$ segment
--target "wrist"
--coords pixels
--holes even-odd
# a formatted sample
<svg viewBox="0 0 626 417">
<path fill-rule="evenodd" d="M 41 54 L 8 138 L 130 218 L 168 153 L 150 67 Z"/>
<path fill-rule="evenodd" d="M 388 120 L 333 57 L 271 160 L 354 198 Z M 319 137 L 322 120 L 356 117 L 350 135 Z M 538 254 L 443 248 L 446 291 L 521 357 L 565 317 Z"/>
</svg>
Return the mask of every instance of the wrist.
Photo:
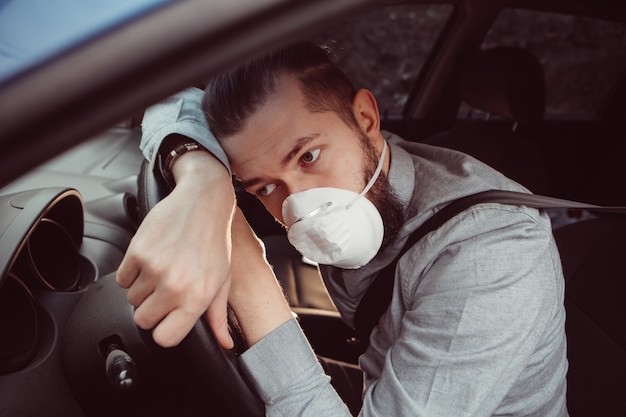
<svg viewBox="0 0 626 417">
<path fill-rule="evenodd" d="M 172 167 L 175 161 L 182 155 L 188 152 L 203 149 L 198 143 L 191 139 L 179 134 L 171 134 L 164 138 L 159 148 L 157 155 L 156 167 L 158 172 L 170 188 L 174 188 L 176 183 L 172 171 Z"/>
<path fill-rule="evenodd" d="M 255 271 L 245 277 L 232 275 L 231 287 L 229 294 L 229 304 L 233 310 L 247 342 L 248 346 L 252 346 L 288 320 L 292 319 L 293 315 L 280 286 L 272 273 Z"/>
<path fill-rule="evenodd" d="M 223 165 L 210 153 L 205 151 L 199 152 L 193 151 L 180 156 L 173 166 L 173 175 L 176 181 L 176 185 L 171 194 L 177 194 L 179 199 L 192 199 L 196 202 L 192 205 L 202 212 L 204 217 L 208 213 L 212 213 L 213 219 L 222 219 L 218 222 L 224 233 L 230 234 L 230 224 L 236 203 L 235 192 L 230 175 Z"/>
<path fill-rule="evenodd" d="M 179 134 L 172 134 L 164 138 L 160 146 L 157 157 L 157 168 L 165 181 L 172 189 L 181 181 L 182 177 L 188 174 L 193 175 L 198 175 L 201 180 L 207 178 L 232 183 L 230 173 L 223 164 L 202 146 L 192 139 Z"/>
<path fill-rule="evenodd" d="M 199 150 L 191 152 L 187 152 L 181 155 L 173 161 L 171 168 L 172 175 L 177 185 L 185 181 L 192 181 L 200 183 L 219 184 L 228 184 L 232 189 L 232 179 L 229 173 L 222 163 L 209 152 L 205 150 Z"/>
<path fill-rule="evenodd" d="M 177 184 L 172 193 L 181 194 L 199 201 L 202 200 L 204 205 L 210 205 L 212 213 L 217 217 L 223 212 L 231 218 L 236 202 L 235 191 L 229 173 L 219 161 L 208 152 L 193 152 L 180 157 L 173 168 L 173 174 Z M 230 221 L 225 227 L 230 228 Z"/>
</svg>

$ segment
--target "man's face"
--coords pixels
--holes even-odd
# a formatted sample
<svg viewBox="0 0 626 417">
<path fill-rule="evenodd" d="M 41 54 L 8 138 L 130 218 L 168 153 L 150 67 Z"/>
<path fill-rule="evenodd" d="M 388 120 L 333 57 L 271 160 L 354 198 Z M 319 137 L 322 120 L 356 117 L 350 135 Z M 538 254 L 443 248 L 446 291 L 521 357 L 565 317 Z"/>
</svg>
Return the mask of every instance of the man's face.
<svg viewBox="0 0 626 417">
<path fill-rule="evenodd" d="M 240 132 L 222 140 L 221 144 L 229 158 L 233 171 L 242 182 L 247 191 L 257 196 L 273 216 L 282 222 L 282 203 L 290 194 L 316 187 L 332 187 L 361 192 L 365 186 L 364 175 L 367 163 L 361 136 L 333 112 L 313 113 L 306 108 L 303 96 L 297 81 L 291 77 L 283 77 L 275 93 L 270 96 L 268 102 L 250 117 Z"/>
</svg>

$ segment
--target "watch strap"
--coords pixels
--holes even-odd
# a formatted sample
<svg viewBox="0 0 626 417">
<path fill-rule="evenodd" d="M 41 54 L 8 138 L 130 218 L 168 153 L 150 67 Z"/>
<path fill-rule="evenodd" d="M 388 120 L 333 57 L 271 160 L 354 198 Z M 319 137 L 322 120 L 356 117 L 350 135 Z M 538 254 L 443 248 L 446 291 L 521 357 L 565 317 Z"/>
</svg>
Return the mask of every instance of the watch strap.
<svg viewBox="0 0 626 417">
<path fill-rule="evenodd" d="M 188 152 L 196 150 L 203 149 L 198 143 L 191 141 L 177 144 L 175 147 L 168 152 L 159 154 L 159 165 L 162 176 L 168 185 L 172 188 L 175 186 L 175 180 L 172 173 L 172 167 L 176 159 Z"/>
</svg>

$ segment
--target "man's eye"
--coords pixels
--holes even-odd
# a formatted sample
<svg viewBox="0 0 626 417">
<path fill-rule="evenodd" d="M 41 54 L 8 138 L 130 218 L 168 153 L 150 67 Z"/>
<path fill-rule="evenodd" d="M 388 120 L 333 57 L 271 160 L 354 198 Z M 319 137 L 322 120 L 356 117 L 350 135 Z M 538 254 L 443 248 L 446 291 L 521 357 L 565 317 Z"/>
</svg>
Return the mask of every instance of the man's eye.
<svg viewBox="0 0 626 417">
<path fill-rule="evenodd" d="M 309 164 L 315 162 L 318 158 L 321 151 L 320 149 L 315 149 L 304 153 L 301 157 L 301 161 L 306 164 Z"/>
<path fill-rule="evenodd" d="M 258 194 L 262 196 L 267 196 L 271 194 L 276 188 L 276 185 L 274 184 L 268 184 L 262 187 L 257 190 L 257 194 Z"/>
</svg>

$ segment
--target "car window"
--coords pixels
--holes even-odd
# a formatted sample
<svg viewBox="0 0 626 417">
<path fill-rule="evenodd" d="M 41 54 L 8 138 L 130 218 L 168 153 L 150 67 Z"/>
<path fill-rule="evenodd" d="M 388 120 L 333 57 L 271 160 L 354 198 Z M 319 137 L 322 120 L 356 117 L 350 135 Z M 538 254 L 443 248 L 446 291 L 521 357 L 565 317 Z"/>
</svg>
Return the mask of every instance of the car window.
<svg viewBox="0 0 626 417">
<path fill-rule="evenodd" d="M 427 5 L 422 4 L 394 5 L 377 8 L 329 27 L 311 40 L 330 46 L 334 59 L 358 88 L 366 88 L 372 91 L 377 99 L 380 112 L 384 114 L 401 114 L 410 92 L 423 65 L 436 40 L 453 10 L 453 6 L 446 4 Z"/>
<path fill-rule="evenodd" d="M 489 31 L 484 41 L 483 48 L 501 45 L 522 47 L 531 51 L 539 58 L 544 70 L 546 82 L 546 118 L 567 118 L 594 119 L 604 100 L 626 69 L 626 62 L 623 51 L 626 46 L 626 26 L 618 23 L 568 15 L 515 9 L 506 9 L 498 17 Z"/>
<path fill-rule="evenodd" d="M 37 0 L 0 0 L 0 83 L 22 71 L 107 29 L 170 0 L 93 0 L 89 1 L 71 0 L 59 0 L 44 2 Z"/>
</svg>

